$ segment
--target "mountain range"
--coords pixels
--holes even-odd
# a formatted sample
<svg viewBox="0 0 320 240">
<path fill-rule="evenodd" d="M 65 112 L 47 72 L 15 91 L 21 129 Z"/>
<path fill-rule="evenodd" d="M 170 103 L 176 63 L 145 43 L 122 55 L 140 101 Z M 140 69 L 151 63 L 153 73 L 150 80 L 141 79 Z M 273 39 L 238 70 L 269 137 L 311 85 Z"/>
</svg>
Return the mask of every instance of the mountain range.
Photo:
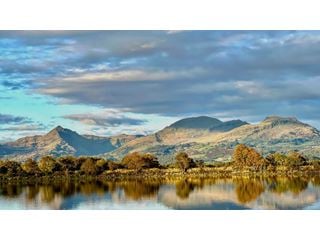
<svg viewBox="0 0 320 240">
<path fill-rule="evenodd" d="M 293 150 L 298 150 L 309 156 L 320 157 L 320 132 L 315 128 L 292 117 L 269 116 L 257 124 L 250 124 L 241 120 L 221 121 L 215 118 L 203 116 L 182 119 L 161 130 L 149 135 L 120 135 L 109 137 L 105 137 L 89 135 L 81 135 L 71 130 L 58 126 L 46 134 L 21 138 L 16 141 L 7 143 L 0 145 L 0 158 L 22 161 L 28 158 L 38 159 L 45 155 L 60 156 L 67 155 L 82 156 L 80 155 L 99 156 L 109 159 L 118 160 L 127 154 L 134 151 L 149 152 L 156 155 L 161 163 L 168 163 L 172 162 L 176 153 L 180 151 L 186 151 L 189 155 L 195 159 L 201 159 L 207 162 L 225 160 L 230 159 L 234 147 L 239 143 L 243 143 L 254 147 L 264 154 L 276 151 L 285 152 Z"/>
</svg>

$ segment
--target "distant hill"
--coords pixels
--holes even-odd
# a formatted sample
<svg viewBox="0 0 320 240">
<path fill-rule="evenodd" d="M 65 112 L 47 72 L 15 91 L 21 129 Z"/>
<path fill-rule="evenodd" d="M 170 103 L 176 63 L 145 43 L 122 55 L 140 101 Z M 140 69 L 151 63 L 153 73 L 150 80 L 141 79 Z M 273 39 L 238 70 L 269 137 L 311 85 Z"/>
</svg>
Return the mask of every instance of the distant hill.
<svg viewBox="0 0 320 240">
<path fill-rule="evenodd" d="M 120 158 L 126 154 L 133 151 L 142 151 L 156 154 L 159 158 L 161 162 L 172 162 L 174 154 L 180 151 L 185 151 L 193 157 L 197 159 L 202 159 L 206 161 L 218 160 L 222 160 L 230 158 L 234 148 L 237 144 L 242 143 L 255 147 L 264 154 L 275 151 L 286 152 L 293 150 L 298 150 L 310 155 L 320 156 L 320 134 L 317 129 L 294 118 L 288 117 L 271 116 L 257 124 L 249 124 L 239 120 L 235 120 L 224 122 L 212 120 L 213 125 L 207 124 L 211 119 L 205 120 L 206 128 L 193 127 L 198 126 L 196 122 L 197 118 L 192 118 L 192 121 L 179 121 L 164 129 L 154 134 L 131 141 L 106 155 L 107 157 Z M 176 127 L 178 122 L 178 128 Z"/>
<path fill-rule="evenodd" d="M 223 122 L 215 118 L 213 118 L 205 116 L 200 116 L 198 117 L 194 117 L 182 119 L 170 125 L 169 128 L 182 129 L 208 129 L 213 128 L 213 127 L 222 123 L 224 123 Z"/>
<path fill-rule="evenodd" d="M 34 136 L 21 138 L 16 141 L 1 145 L 0 146 L 0 153 L 3 157 L 12 158 L 19 160 L 24 160 L 29 157 L 37 159 L 44 155 L 51 155 L 55 156 L 70 155 L 78 156 L 83 155 L 96 155 L 112 151 L 128 141 L 136 138 L 137 136 L 122 135 L 110 137 L 101 137 L 86 135 L 83 136 L 71 130 L 58 126 L 43 136 Z"/>
<path fill-rule="evenodd" d="M 230 159 L 233 149 L 237 144 L 242 143 L 255 147 L 264 154 L 275 151 L 286 152 L 293 150 L 299 150 L 307 155 L 320 157 L 320 132 L 315 128 L 292 117 L 269 116 L 257 124 L 250 124 L 241 120 L 221 121 L 215 118 L 202 116 L 182 119 L 155 133 L 146 136 L 136 135 L 120 135 L 109 137 L 104 137 L 88 135 L 81 135 L 71 130 L 58 126 L 45 135 L 21 138 L 16 141 L 0 145 L 0 157 L 24 160 L 29 157 L 37 159 L 44 155 L 62 156 L 63 155 L 95 155 L 104 157 L 110 159 L 120 159 L 127 154 L 134 151 L 149 152 L 157 155 L 161 163 L 168 163 L 172 162 L 175 154 L 180 151 L 185 151 L 191 156 L 196 159 L 201 159 L 210 162 L 214 160 L 223 160 Z"/>
</svg>

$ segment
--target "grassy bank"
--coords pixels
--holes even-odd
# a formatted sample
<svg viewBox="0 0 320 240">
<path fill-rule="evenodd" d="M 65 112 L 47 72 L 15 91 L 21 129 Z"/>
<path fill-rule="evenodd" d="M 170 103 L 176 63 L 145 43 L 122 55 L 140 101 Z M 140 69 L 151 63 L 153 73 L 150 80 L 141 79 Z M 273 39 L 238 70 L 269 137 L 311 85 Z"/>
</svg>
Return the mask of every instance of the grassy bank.
<svg viewBox="0 0 320 240">
<path fill-rule="evenodd" d="M 237 170 L 230 167 L 205 167 L 201 168 L 192 168 L 184 172 L 177 168 L 171 168 L 161 169 L 157 168 L 137 170 L 122 169 L 112 170 L 108 170 L 96 176 L 91 175 L 71 174 L 54 174 L 43 176 L 0 176 L 0 183 L 18 183 L 29 184 L 38 183 L 45 184 L 54 182 L 75 181 L 73 182 L 103 181 L 142 180 L 150 181 L 155 180 L 159 181 L 168 180 L 176 180 L 188 178 L 190 179 L 195 178 L 202 178 L 206 179 L 215 178 L 236 178 L 265 177 L 301 177 L 320 176 L 320 170 L 310 169 L 277 169 L 272 171 L 264 170 L 255 171 L 250 169 Z"/>
</svg>

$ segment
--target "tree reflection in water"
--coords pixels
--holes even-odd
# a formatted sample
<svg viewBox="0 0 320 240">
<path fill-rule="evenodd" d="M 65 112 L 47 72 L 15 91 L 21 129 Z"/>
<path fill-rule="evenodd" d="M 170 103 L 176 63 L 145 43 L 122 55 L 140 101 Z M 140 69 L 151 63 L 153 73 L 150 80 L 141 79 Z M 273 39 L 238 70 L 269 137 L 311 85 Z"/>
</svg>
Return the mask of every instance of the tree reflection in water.
<svg viewBox="0 0 320 240">
<path fill-rule="evenodd" d="M 183 180 L 176 183 L 176 194 L 179 198 L 183 199 L 187 199 L 188 198 L 190 193 L 194 190 L 195 187 L 194 184 L 193 184 L 186 180 Z"/>
<path fill-rule="evenodd" d="M 297 195 L 306 189 L 307 189 L 308 185 L 309 179 L 301 177 L 290 177 L 292 178 L 286 177 L 276 177 L 278 178 L 269 179 L 268 181 L 270 182 L 269 186 L 269 190 L 276 193 L 282 193 L 289 192 L 293 193 Z"/>
<path fill-rule="evenodd" d="M 81 194 L 88 196 L 96 194 L 97 195 L 102 196 L 106 193 L 108 192 L 108 185 L 104 184 L 99 181 L 95 182 L 93 182 L 85 183 L 81 184 L 79 189 Z"/>
<path fill-rule="evenodd" d="M 210 186 L 198 192 L 189 200 L 192 201 L 198 197 L 222 196 L 227 201 L 236 202 L 242 204 L 247 204 L 252 202 L 259 198 L 265 190 L 272 194 L 280 194 L 289 192 L 295 195 L 299 194 L 308 188 L 308 183 L 311 182 L 310 187 L 320 186 L 320 176 L 314 176 L 309 178 L 295 177 L 252 178 L 221 179 L 203 178 L 188 178 L 177 180 L 170 180 L 130 181 L 106 181 L 78 182 L 66 181 L 54 182 L 50 184 L 32 184 L 28 185 L 16 184 L 0 184 L 0 199 L 8 199 L 17 198 L 24 203 L 33 203 L 48 205 L 52 203 L 56 204 L 70 197 L 72 202 L 72 197 L 78 194 L 82 195 L 82 199 L 92 196 L 99 196 L 104 197 L 108 193 L 112 200 L 112 193 L 124 193 L 124 201 L 129 200 L 138 201 L 148 199 L 158 202 L 162 196 L 158 197 L 160 186 L 165 185 L 162 191 L 172 191 L 181 200 L 189 199 L 191 194 L 197 189 L 201 189 L 206 186 Z M 233 198 L 235 193 L 236 199 Z"/>
<path fill-rule="evenodd" d="M 236 192 L 237 198 L 239 202 L 245 204 L 251 202 L 255 200 L 263 193 L 265 189 L 263 181 L 260 179 L 235 179 L 234 182 L 236 186 Z"/>
<path fill-rule="evenodd" d="M 134 181 L 127 181 L 129 182 L 124 182 L 119 184 L 120 187 L 124 190 L 125 196 L 129 199 L 136 200 L 140 200 L 144 198 L 151 198 L 156 197 L 160 187 L 160 182 L 152 182 Z"/>
<path fill-rule="evenodd" d="M 8 184 L 6 185 L 2 185 L 0 188 L 0 196 L 3 196 L 7 198 L 15 198 L 19 196 L 22 192 L 22 187 L 19 185 L 12 184 Z"/>
<path fill-rule="evenodd" d="M 320 176 L 316 176 L 311 179 L 311 183 L 315 186 L 320 186 Z"/>
<path fill-rule="evenodd" d="M 31 203 L 34 200 L 39 193 L 39 186 L 37 185 L 29 185 L 31 186 L 27 186 L 26 189 L 26 195 L 27 201 L 28 199 Z"/>
<path fill-rule="evenodd" d="M 214 184 L 215 183 L 215 179 L 211 179 L 210 181 L 203 178 L 196 178 L 192 179 L 183 179 L 175 183 L 176 191 L 176 195 L 181 199 L 186 199 L 189 197 L 190 193 L 194 191 L 196 189 L 201 189 L 206 185 Z"/>
</svg>

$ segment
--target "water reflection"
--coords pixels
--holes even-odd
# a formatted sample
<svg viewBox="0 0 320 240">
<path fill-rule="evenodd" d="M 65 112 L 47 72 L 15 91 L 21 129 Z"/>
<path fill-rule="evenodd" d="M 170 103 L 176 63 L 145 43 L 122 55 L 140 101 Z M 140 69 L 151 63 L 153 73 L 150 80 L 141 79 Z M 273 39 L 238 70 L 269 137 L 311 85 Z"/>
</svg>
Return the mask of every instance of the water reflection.
<svg viewBox="0 0 320 240">
<path fill-rule="evenodd" d="M 160 183 L 152 182 L 151 183 L 140 181 L 131 181 L 129 182 L 124 182 L 119 184 L 119 187 L 123 189 L 125 194 L 125 195 L 128 199 L 139 200 L 147 198 L 154 198 L 156 197 L 160 187 Z"/>
<path fill-rule="evenodd" d="M 249 203 L 257 199 L 265 190 L 265 188 L 262 180 L 260 179 L 238 179 L 235 181 L 237 198 L 239 202 L 244 204 Z"/>
<path fill-rule="evenodd" d="M 162 209 L 166 208 L 173 209 L 302 209 L 307 208 L 318 209 L 320 206 L 320 176 L 314 176 L 309 178 L 301 177 L 289 178 L 285 177 L 263 178 L 240 178 L 218 179 L 207 179 L 187 178 L 174 181 L 116 181 L 104 182 L 100 181 L 94 182 L 58 182 L 44 185 L 40 184 L 28 185 L 6 184 L 0 184 L 0 209 Z"/>
</svg>

